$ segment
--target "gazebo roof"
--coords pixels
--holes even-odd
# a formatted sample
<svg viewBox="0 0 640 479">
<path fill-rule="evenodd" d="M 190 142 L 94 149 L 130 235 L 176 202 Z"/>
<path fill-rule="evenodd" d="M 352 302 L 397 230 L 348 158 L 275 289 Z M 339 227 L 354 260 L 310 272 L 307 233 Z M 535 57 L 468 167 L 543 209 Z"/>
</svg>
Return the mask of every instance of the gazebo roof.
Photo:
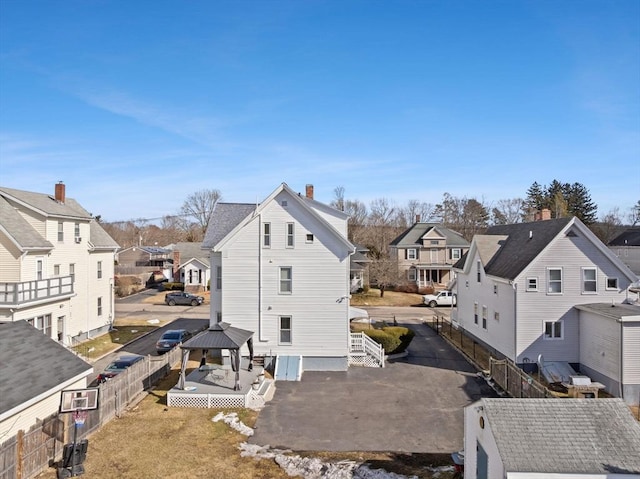
<svg viewBox="0 0 640 479">
<path fill-rule="evenodd" d="M 238 349 L 250 339 L 255 334 L 251 331 L 233 327 L 227 323 L 219 322 L 209 328 L 209 329 L 198 334 L 181 345 L 182 349 L 190 350 L 205 349 L 209 350 L 222 349 Z"/>
</svg>

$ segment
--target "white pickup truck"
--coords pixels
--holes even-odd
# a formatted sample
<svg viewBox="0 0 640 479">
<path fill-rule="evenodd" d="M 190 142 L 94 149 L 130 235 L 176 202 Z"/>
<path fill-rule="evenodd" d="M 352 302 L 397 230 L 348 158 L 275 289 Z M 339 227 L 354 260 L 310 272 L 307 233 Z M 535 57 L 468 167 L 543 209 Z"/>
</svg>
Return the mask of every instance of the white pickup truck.
<svg viewBox="0 0 640 479">
<path fill-rule="evenodd" d="M 456 306 L 456 295 L 448 290 L 444 290 L 435 295 L 430 294 L 423 296 L 423 303 L 429 307 L 444 306 Z"/>
</svg>

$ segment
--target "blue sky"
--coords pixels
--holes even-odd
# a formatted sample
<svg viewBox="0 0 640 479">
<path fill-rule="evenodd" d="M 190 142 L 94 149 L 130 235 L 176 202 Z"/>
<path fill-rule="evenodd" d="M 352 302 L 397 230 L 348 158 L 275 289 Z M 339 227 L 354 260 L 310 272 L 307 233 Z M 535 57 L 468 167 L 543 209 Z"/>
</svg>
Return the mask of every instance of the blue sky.
<svg viewBox="0 0 640 479">
<path fill-rule="evenodd" d="M 305 184 L 314 184 L 316 200 L 330 202 L 337 186 L 345 187 L 345 197 L 366 202 L 383 197 L 401 205 L 412 199 L 436 204 L 446 193 L 491 203 L 525 195 L 531 183 L 580 182 L 588 188 L 601 216 L 616 206 L 624 213 L 640 199 L 640 0 L 529 1 L 463 0 L 207 1 L 57 1 L 1 0 L 0 5 L 0 185 L 51 194 L 57 181 L 65 181 L 68 195 L 107 221 L 157 217 L 175 213 L 190 193 L 204 189 L 220 189 L 225 201 L 250 202 L 263 199 L 282 182 L 303 193 Z"/>
</svg>

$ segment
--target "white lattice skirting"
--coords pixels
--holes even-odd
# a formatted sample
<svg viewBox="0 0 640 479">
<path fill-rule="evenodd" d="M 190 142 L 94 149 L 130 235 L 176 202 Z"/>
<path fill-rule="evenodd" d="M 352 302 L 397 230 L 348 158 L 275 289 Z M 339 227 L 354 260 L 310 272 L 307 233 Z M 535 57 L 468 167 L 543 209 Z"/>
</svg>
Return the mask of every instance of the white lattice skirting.
<svg viewBox="0 0 640 479">
<path fill-rule="evenodd" d="M 259 389 L 250 391 L 246 394 L 203 394 L 179 392 L 169 392 L 167 396 L 167 403 L 169 407 L 206 408 L 218 408 L 222 409 L 231 408 L 248 408 L 257 410 L 263 408 L 266 401 L 272 397 L 272 390 L 275 386 L 273 381 L 265 379 Z"/>
</svg>

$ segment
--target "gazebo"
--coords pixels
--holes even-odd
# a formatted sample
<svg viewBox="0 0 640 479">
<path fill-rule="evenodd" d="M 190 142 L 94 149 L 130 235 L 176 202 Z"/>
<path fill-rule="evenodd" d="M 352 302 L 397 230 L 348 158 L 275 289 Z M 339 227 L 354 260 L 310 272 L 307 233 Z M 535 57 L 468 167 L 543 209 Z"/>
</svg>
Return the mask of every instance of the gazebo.
<svg viewBox="0 0 640 479">
<path fill-rule="evenodd" d="M 195 350 L 202 350 L 202 354 L 201 367 L 205 364 L 207 355 L 209 350 L 229 350 L 232 370 L 235 372 L 235 383 L 234 390 L 239 390 L 240 349 L 246 342 L 249 350 L 249 365 L 248 370 L 251 371 L 253 364 L 253 332 L 233 327 L 227 323 L 219 322 L 210 327 L 209 329 L 198 334 L 181 345 L 182 351 L 182 360 L 180 376 L 178 386 L 179 389 L 184 389 L 186 367 L 189 357 L 190 351 Z"/>
</svg>

